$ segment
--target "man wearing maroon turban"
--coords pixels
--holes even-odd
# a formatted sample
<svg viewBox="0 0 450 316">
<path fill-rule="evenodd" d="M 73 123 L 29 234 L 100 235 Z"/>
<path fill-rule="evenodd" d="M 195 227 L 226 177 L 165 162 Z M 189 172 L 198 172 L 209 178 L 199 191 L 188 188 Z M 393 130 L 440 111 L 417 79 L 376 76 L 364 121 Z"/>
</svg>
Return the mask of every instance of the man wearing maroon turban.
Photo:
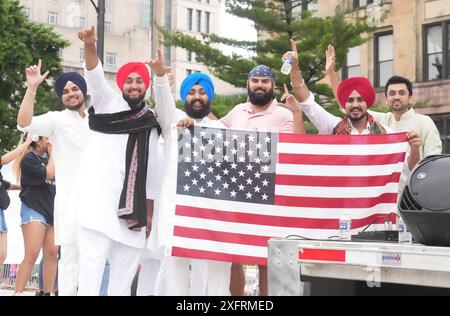
<svg viewBox="0 0 450 316">
<path fill-rule="evenodd" d="M 76 210 L 78 219 L 77 244 L 79 252 L 79 281 L 78 294 L 84 296 L 97 296 L 101 285 L 103 269 L 107 258 L 110 264 L 109 296 L 130 296 L 131 285 L 139 263 L 141 252 L 149 235 L 153 209 L 153 204 L 159 184 L 157 180 L 158 161 L 157 159 L 158 141 L 161 130 L 154 115 L 146 106 L 144 100 L 146 92 L 150 85 L 150 75 L 144 63 L 129 63 L 122 67 L 117 73 L 117 83 L 122 93 L 119 93 L 109 86 L 106 80 L 102 66 L 98 59 L 95 45 L 97 40 L 94 27 L 78 32 L 79 37 L 84 43 L 86 55 L 85 74 L 92 96 L 93 105 L 89 111 L 89 126 L 92 131 L 81 162 L 82 168 L 78 175 Z"/>
<path fill-rule="evenodd" d="M 295 51 L 289 53 L 293 61 L 293 67 L 290 74 L 295 96 L 300 103 L 304 112 L 317 128 L 321 134 L 350 135 L 371 135 L 391 133 L 393 132 L 379 123 L 368 113 L 368 109 L 375 103 L 376 95 L 373 86 L 367 78 L 359 77 L 350 78 L 342 82 L 338 88 L 337 96 L 340 106 L 345 109 L 346 115 L 342 118 L 333 115 L 316 103 L 314 95 L 309 90 L 303 78 L 298 65 L 298 55 Z M 408 132 L 407 136 L 411 149 L 408 159 L 408 165 L 410 171 L 420 159 L 420 155 L 421 137 L 415 132 Z"/>
</svg>

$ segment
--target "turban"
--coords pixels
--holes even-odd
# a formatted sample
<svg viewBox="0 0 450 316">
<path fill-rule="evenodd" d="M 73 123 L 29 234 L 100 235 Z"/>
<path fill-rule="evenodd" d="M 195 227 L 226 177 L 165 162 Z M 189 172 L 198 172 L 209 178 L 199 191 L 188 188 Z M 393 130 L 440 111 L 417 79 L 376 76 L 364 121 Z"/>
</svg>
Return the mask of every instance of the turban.
<svg viewBox="0 0 450 316">
<path fill-rule="evenodd" d="M 78 86 L 78 87 L 82 92 L 85 97 L 87 94 L 87 84 L 85 80 L 82 75 L 77 72 L 68 72 L 63 74 L 56 79 L 55 86 L 55 91 L 59 98 L 62 99 L 63 91 L 68 82 L 71 82 Z"/>
<path fill-rule="evenodd" d="M 213 83 L 211 79 L 208 75 L 201 73 L 194 73 L 185 78 L 185 79 L 182 83 L 180 90 L 180 95 L 184 104 L 186 101 L 186 99 L 190 91 L 195 85 L 199 85 L 203 88 L 207 95 L 211 104 L 215 94 L 214 87 Z"/>
<path fill-rule="evenodd" d="M 354 77 L 343 81 L 338 87 L 337 96 L 341 107 L 345 107 L 346 102 L 349 96 L 356 90 L 364 99 L 366 103 L 368 108 L 369 108 L 375 103 L 376 97 L 375 91 L 372 85 L 368 79 L 363 77 Z"/>
<path fill-rule="evenodd" d="M 264 65 L 259 65 L 251 70 L 249 74 L 249 79 L 255 77 L 267 77 L 271 79 L 271 80 L 275 82 L 275 76 L 273 72 L 268 66 Z"/>
<path fill-rule="evenodd" d="M 148 89 L 150 85 L 150 77 L 149 72 L 146 65 L 144 63 L 136 62 L 131 62 L 121 67 L 117 73 L 116 79 L 118 87 L 122 91 L 125 83 L 128 77 L 131 73 L 135 73 L 139 74 L 144 81 L 145 83 L 146 88 Z"/>
</svg>

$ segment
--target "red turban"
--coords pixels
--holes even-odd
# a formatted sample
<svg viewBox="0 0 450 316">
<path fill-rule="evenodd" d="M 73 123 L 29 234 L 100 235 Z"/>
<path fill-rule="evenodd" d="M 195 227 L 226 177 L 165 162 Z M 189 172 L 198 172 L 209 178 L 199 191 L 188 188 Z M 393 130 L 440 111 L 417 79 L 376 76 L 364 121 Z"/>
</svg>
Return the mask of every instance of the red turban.
<svg viewBox="0 0 450 316">
<path fill-rule="evenodd" d="M 375 102 L 376 98 L 376 94 L 374 89 L 371 83 L 367 78 L 363 77 L 354 77 L 343 81 L 338 87 L 337 96 L 341 107 L 345 108 L 345 105 L 348 98 L 355 90 L 363 97 L 369 109 Z"/>
<path fill-rule="evenodd" d="M 117 84 L 120 90 L 122 91 L 125 83 L 128 77 L 131 73 L 135 73 L 139 74 L 144 81 L 145 83 L 146 88 L 148 89 L 150 85 L 150 77 L 149 72 L 145 64 L 144 63 L 136 62 L 132 62 L 127 64 L 126 64 L 120 68 L 117 74 L 116 78 Z"/>
</svg>

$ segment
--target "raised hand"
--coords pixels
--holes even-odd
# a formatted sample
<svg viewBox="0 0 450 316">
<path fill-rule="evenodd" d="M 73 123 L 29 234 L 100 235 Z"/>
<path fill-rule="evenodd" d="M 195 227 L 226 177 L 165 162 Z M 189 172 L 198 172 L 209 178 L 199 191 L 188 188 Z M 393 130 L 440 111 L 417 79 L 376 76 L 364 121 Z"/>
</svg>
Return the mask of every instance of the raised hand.
<svg viewBox="0 0 450 316">
<path fill-rule="evenodd" d="M 46 79 L 49 73 L 49 71 L 45 72 L 42 76 L 41 74 L 42 60 L 40 59 L 39 58 L 38 65 L 34 65 L 26 69 L 26 73 L 27 83 L 28 88 L 34 91 L 35 92 L 40 84 Z"/>
<path fill-rule="evenodd" d="M 177 125 L 177 127 L 182 128 L 188 128 L 194 126 L 194 120 L 191 118 L 186 118 L 181 120 L 180 120 Z"/>
<path fill-rule="evenodd" d="M 84 42 L 86 44 L 95 44 L 98 40 L 95 30 L 95 28 L 93 25 L 91 28 L 87 28 L 83 30 L 78 32 L 78 36 L 80 40 Z"/>
<path fill-rule="evenodd" d="M 335 71 L 335 60 L 336 58 L 334 46 L 330 45 L 328 45 L 326 52 L 326 67 L 325 71 L 327 74 L 331 73 Z"/>
<path fill-rule="evenodd" d="M 170 67 L 166 67 L 164 64 L 163 56 L 160 48 L 157 51 L 157 58 L 153 60 L 146 62 L 150 67 L 156 74 L 157 76 L 161 76 L 160 77 L 170 73 L 171 69 Z"/>
<path fill-rule="evenodd" d="M 290 93 L 286 85 L 285 83 L 284 86 L 285 94 L 282 96 L 281 101 L 287 100 L 285 104 L 279 103 L 279 105 L 288 109 L 294 113 L 296 113 L 300 112 L 300 107 L 299 107 L 297 99 L 291 94 Z"/>
</svg>

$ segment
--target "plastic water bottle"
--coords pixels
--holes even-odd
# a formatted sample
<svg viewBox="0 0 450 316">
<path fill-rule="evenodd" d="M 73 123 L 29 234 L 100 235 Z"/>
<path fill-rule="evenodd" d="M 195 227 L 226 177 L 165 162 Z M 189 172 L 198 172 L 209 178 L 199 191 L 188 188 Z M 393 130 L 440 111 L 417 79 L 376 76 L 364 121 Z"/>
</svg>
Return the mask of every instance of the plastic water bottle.
<svg viewBox="0 0 450 316">
<path fill-rule="evenodd" d="M 281 72 L 286 75 L 289 75 L 291 71 L 293 64 L 293 60 L 291 56 L 289 56 L 284 62 L 281 69 Z"/>
<path fill-rule="evenodd" d="M 351 233 L 352 221 L 350 216 L 348 212 L 342 212 L 341 215 L 339 222 L 340 238 L 340 240 L 347 240 L 347 241 L 351 240 Z"/>
<path fill-rule="evenodd" d="M 398 220 L 397 224 L 398 232 L 398 239 L 399 243 L 411 244 L 412 242 L 412 238 L 411 234 L 408 230 L 406 225 L 401 217 L 399 217 Z"/>
</svg>

